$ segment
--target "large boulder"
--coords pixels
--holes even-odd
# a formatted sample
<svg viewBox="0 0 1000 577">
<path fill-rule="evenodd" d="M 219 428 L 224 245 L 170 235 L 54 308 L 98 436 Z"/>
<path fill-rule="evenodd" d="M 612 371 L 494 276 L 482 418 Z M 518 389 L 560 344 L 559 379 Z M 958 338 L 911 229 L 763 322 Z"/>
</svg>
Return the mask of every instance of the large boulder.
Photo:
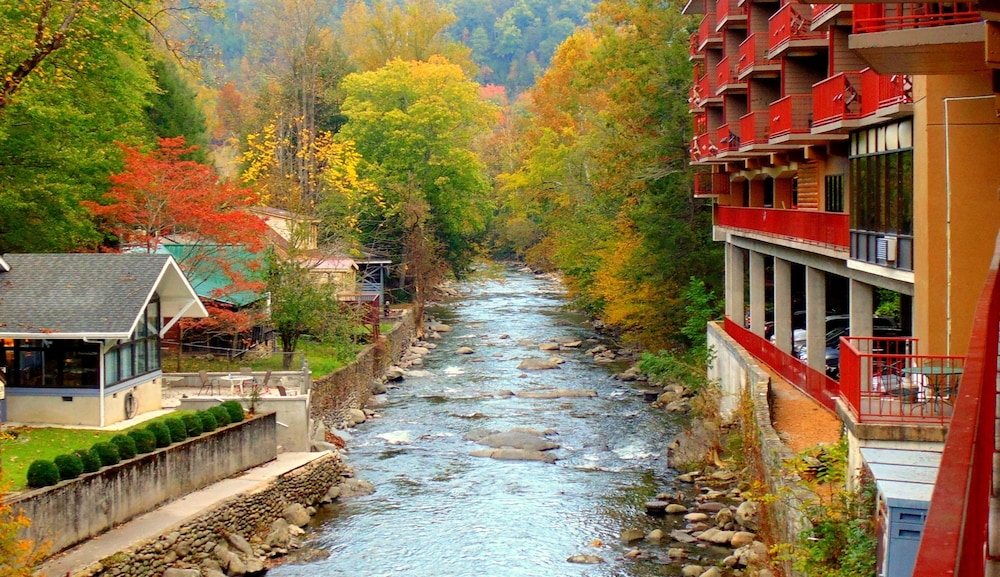
<svg viewBox="0 0 1000 577">
<path fill-rule="evenodd" d="M 301 527 L 307 525 L 311 518 L 306 509 L 302 504 L 294 503 L 285 508 L 282 513 L 282 518 L 289 524 Z"/>
<path fill-rule="evenodd" d="M 271 548 L 279 547 L 283 548 L 287 548 L 291 541 L 291 536 L 289 530 L 289 523 L 283 518 L 278 518 L 271 523 L 269 532 L 265 539 L 264 544 Z"/>
<path fill-rule="evenodd" d="M 539 390 L 523 391 L 515 393 L 517 397 L 522 398 L 545 399 L 566 398 L 589 397 L 597 397 L 597 391 L 585 389 L 553 389 L 551 390 Z"/>
<path fill-rule="evenodd" d="M 524 360 L 516 367 L 520 370 L 543 370 L 559 368 L 559 363 L 555 362 L 551 359 L 529 358 Z"/>
<path fill-rule="evenodd" d="M 735 519 L 738 524 L 750 531 L 757 531 L 760 529 L 759 512 L 759 505 L 753 501 L 745 501 L 738 506 L 735 515 Z"/>
<path fill-rule="evenodd" d="M 504 448 L 521 449 L 529 451 L 544 451 L 559 448 L 559 444 L 548 440 L 542 437 L 523 432 L 511 431 L 495 434 L 484 437 L 477 441 L 480 444 L 496 448 Z"/>
<path fill-rule="evenodd" d="M 428 330 L 439 333 L 447 332 L 451 332 L 453 330 L 451 326 L 441 323 L 431 323 L 427 328 Z"/>
<path fill-rule="evenodd" d="M 470 452 L 471 456 L 491 458 L 497 460 L 535 461 L 539 461 L 549 463 L 554 463 L 558 458 L 550 452 L 542 451 L 533 451 L 521 449 L 487 449 Z"/>
<path fill-rule="evenodd" d="M 348 478 L 343 480 L 340 486 L 340 491 L 339 498 L 346 498 L 362 496 L 371 494 L 375 492 L 375 487 L 371 482 L 352 478 Z"/>
<path fill-rule="evenodd" d="M 366 416 L 362 410 L 354 408 L 347 409 L 347 415 L 349 423 L 353 426 L 359 424 L 364 423 L 366 419 Z"/>
</svg>

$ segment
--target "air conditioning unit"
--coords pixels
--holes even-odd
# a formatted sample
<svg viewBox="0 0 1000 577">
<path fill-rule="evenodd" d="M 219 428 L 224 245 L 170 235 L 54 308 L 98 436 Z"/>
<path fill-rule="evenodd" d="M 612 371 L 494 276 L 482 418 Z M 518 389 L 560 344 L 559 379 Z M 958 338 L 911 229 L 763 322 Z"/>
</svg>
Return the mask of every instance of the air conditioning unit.
<svg viewBox="0 0 1000 577">
<path fill-rule="evenodd" d="M 897 259 L 897 238 L 893 236 L 885 236 L 876 239 L 876 258 L 879 263 L 894 263 Z"/>
</svg>

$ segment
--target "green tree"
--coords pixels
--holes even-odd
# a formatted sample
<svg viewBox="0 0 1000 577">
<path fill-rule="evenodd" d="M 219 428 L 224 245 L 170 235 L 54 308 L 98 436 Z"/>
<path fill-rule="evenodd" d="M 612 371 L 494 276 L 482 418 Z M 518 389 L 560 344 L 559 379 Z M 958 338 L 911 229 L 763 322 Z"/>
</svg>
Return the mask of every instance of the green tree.
<svg viewBox="0 0 1000 577">
<path fill-rule="evenodd" d="M 163 58 L 157 58 L 153 60 L 151 72 L 156 81 L 158 90 L 150 96 L 150 102 L 146 109 L 153 133 L 159 138 L 171 138 L 182 136 L 188 144 L 196 147 L 191 156 L 192 160 L 202 163 L 207 163 L 207 148 L 208 144 L 206 116 L 199 106 L 196 92 L 185 78 L 174 61 Z"/>
</svg>

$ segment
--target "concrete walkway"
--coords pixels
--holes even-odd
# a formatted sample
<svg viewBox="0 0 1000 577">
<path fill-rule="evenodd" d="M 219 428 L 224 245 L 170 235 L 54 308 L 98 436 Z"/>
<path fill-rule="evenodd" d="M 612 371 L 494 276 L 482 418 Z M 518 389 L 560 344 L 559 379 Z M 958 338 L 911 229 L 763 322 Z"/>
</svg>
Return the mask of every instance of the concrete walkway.
<svg viewBox="0 0 1000 577">
<path fill-rule="evenodd" d="M 280 453 L 276 460 L 246 471 L 239 476 L 223 480 L 179 498 L 64 552 L 42 564 L 36 574 L 52 577 L 71 576 L 83 572 L 93 564 L 109 556 L 149 540 L 203 514 L 217 504 L 237 494 L 249 492 L 272 482 L 275 478 L 304 465 L 326 454 L 326 452 L 308 453 Z"/>
</svg>

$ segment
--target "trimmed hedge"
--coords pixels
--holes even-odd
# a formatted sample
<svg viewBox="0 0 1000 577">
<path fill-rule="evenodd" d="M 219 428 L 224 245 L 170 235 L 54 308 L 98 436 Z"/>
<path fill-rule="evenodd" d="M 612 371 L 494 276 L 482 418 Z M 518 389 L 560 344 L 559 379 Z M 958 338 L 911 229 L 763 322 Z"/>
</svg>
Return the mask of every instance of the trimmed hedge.
<svg viewBox="0 0 1000 577">
<path fill-rule="evenodd" d="M 156 448 L 162 448 L 166 447 L 171 444 L 172 440 L 169 429 L 167 427 L 163 422 L 152 422 L 145 428 L 154 435 L 156 442 Z"/>
<path fill-rule="evenodd" d="M 181 418 L 177 417 L 169 417 L 164 420 L 164 423 L 168 429 L 170 434 L 171 442 L 176 443 L 185 440 L 187 437 L 187 431 L 186 426 Z"/>
<path fill-rule="evenodd" d="M 80 457 L 74 454 L 64 454 L 54 457 L 54 463 L 58 470 L 60 479 L 65 480 L 76 478 L 84 471 L 84 465 Z"/>
<path fill-rule="evenodd" d="M 117 449 L 122 460 L 134 458 L 137 454 L 137 448 L 135 440 L 131 437 L 125 434 L 118 434 L 111 439 L 110 441 Z"/>
<path fill-rule="evenodd" d="M 225 408 L 229 415 L 230 419 L 230 423 L 237 423 L 243 421 L 245 418 L 245 413 L 241 403 L 239 401 L 232 400 L 223 402 L 220 406 Z"/>
<path fill-rule="evenodd" d="M 33 462 L 29 467 L 27 474 L 27 482 L 29 487 L 34 488 L 44 487 L 54 485 L 60 481 L 60 475 L 58 467 L 52 461 L 42 460 L 40 459 Z"/>
<path fill-rule="evenodd" d="M 181 418 L 183 421 L 186 428 L 187 437 L 195 437 L 201 435 L 203 431 L 203 427 L 200 418 L 193 413 L 185 413 Z"/>
<path fill-rule="evenodd" d="M 212 432 L 219 426 L 215 417 L 209 410 L 202 410 L 194 414 L 199 418 L 203 431 L 204 432 Z"/>
<path fill-rule="evenodd" d="M 116 447 L 110 443 L 106 442 L 98 442 L 93 445 L 91 450 L 99 459 L 103 466 L 108 466 L 117 464 L 121 459 L 118 451 Z"/>
<path fill-rule="evenodd" d="M 143 454 L 151 452 L 157 448 L 157 444 L 155 436 L 152 432 L 147 429 L 136 429 L 128 432 L 128 436 L 134 440 L 137 454 Z"/>
<path fill-rule="evenodd" d="M 230 424 L 231 420 L 229 415 L 229 411 L 224 407 L 219 404 L 208 409 L 215 418 L 219 428 Z"/>
<path fill-rule="evenodd" d="M 90 473 L 98 471 L 102 466 L 99 458 L 88 449 L 81 449 L 74 452 L 75 455 L 81 459 L 83 469 L 83 473 Z"/>
</svg>

